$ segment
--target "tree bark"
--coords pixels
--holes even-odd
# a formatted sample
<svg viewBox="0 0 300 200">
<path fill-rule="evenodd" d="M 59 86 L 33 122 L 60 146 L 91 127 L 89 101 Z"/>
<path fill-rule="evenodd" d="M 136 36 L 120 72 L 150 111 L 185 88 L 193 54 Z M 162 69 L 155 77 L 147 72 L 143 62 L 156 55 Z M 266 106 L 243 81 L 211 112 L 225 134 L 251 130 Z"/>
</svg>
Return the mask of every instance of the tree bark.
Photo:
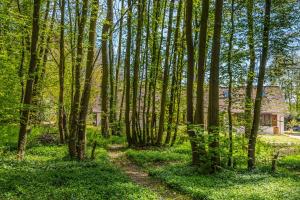
<svg viewBox="0 0 300 200">
<path fill-rule="evenodd" d="M 179 63 L 177 62 L 178 56 L 176 55 L 180 54 L 178 46 L 179 40 L 178 42 L 180 27 L 181 21 L 182 1 L 183 0 L 180 0 L 179 3 L 177 12 L 176 27 L 174 35 L 174 52 L 172 66 L 173 66 L 172 79 L 171 90 L 169 107 L 168 110 L 169 108 L 168 124 L 166 137 L 165 142 L 165 144 L 169 144 L 171 137 L 171 133 L 173 125 L 174 112 L 175 102 L 175 95 L 178 83 L 177 74 Z"/>
<path fill-rule="evenodd" d="M 256 140 L 259 127 L 260 119 L 261 108 L 261 104 L 263 96 L 263 88 L 265 76 L 266 67 L 268 55 L 269 45 L 270 20 L 271 6 L 271 0 L 265 0 L 265 6 L 264 27 L 263 31 L 262 48 L 262 54 L 260 62 L 260 67 L 259 71 L 258 82 L 255 101 L 254 110 L 253 122 L 251 132 L 249 137 L 248 150 L 248 169 L 251 170 L 255 168 L 255 156 Z"/>
<path fill-rule="evenodd" d="M 137 145 L 138 144 L 137 131 L 136 122 L 137 124 L 137 98 L 138 84 L 139 66 L 140 62 L 141 40 L 143 24 L 143 19 L 144 13 L 143 15 L 144 9 L 144 0 L 138 0 L 138 23 L 137 28 L 136 43 L 135 47 L 136 46 L 134 63 L 134 67 L 133 86 L 133 91 L 132 110 L 132 136 L 132 141 L 134 145 Z"/>
<path fill-rule="evenodd" d="M 93 0 L 90 20 L 89 35 L 89 43 L 87 56 L 86 71 L 85 81 L 81 99 L 78 123 L 78 150 L 77 154 L 79 160 L 83 160 L 85 158 L 86 136 L 86 120 L 88 112 L 91 89 L 91 85 L 93 69 L 94 69 L 93 65 L 94 59 L 96 36 L 96 27 L 98 15 L 99 5 L 99 1 L 97 0 Z"/>
<path fill-rule="evenodd" d="M 79 8 L 77 8 L 78 28 L 77 49 L 77 53 L 75 71 L 75 88 L 73 100 L 71 108 L 71 124 L 70 128 L 69 147 L 69 153 L 71 158 L 75 158 L 77 153 L 76 146 L 77 133 L 78 121 L 79 106 L 80 100 L 80 74 L 83 56 L 83 44 L 84 30 L 87 18 L 87 14 L 88 0 L 84 0 L 83 2 L 81 16 L 80 16 L 79 12 Z"/>
<path fill-rule="evenodd" d="M 174 8 L 174 0 L 171 0 L 170 4 L 168 24 L 168 29 L 166 45 L 166 53 L 164 67 L 164 72 L 162 85 L 161 104 L 160 113 L 159 126 L 157 139 L 156 143 L 159 147 L 161 145 L 164 128 L 165 116 L 166 102 L 169 78 L 170 70 L 169 58 L 170 56 L 170 47 L 172 31 L 173 12 Z"/>
<path fill-rule="evenodd" d="M 216 0 L 215 5 L 215 16 L 214 29 L 212 49 L 211 62 L 210 74 L 209 87 L 209 97 L 208 118 L 208 122 L 209 144 L 209 151 L 211 162 L 211 168 L 213 172 L 217 171 L 218 166 L 220 166 L 219 138 L 219 65 L 220 49 L 221 47 L 220 42 L 221 38 L 222 18 L 223 0 Z"/>
<path fill-rule="evenodd" d="M 199 150 L 198 148 L 196 134 L 192 126 L 193 126 L 194 121 L 193 116 L 193 95 L 194 73 L 194 53 L 193 36 L 192 32 L 193 8 L 193 1 L 191 0 L 186 0 L 186 13 L 185 24 L 186 32 L 187 54 L 188 59 L 187 68 L 187 95 L 186 93 L 187 99 L 187 132 L 189 136 L 192 150 L 192 164 L 194 165 L 198 165 L 200 164 L 199 155 Z"/>
<path fill-rule="evenodd" d="M 203 0 L 202 3 L 202 10 L 201 23 L 199 40 L 198 59 L 198 66 L 197 87 L 197 97 L 196 102 L 195 121 L 194 123 L 198 126 L 199 130 L 199 149 L 200 159 L 202 163 L 202 164 L 206 161 L 207 153 L 205 148 L 204 129 L 204 87 L 205 71 L 206 49 L 207 31 L 207 27 L 209 11 L 209 0 Z"/>
<path fill-rule="evenodd" d="M 252 99 L 253 81 L 255 77 L 255 71 L 254 73 L 255 67 L 255 61 L 256 57 L 255 54 L 254 35 L 253 14 L 254 0 L 247 0 L 247 11 L 248 31 L 248 35 L 247 39 L 249 48 L 249 53 L 250 59 L 249 68 L 247 76 L 246 92 L 245 103 L 245 114 L 244 112 L 245 118 L 245 136 L 248 138 L 250 134 L 252 122 L 252 110 L 253 104 Z"/>
<path fill-rule="evenodd" d="M 27 127 L 29 119 L 30 107 L 30 106 L 32 102 L 32 95 L 34 79 L 34 74 L 36 70 L 37 66 L 37 44 L 39 36 L 39 30 L 40 0 L 34 0 L 33 19 L 32 28 L 31 43 L 31 47 L 30 52 L 31 52 L 29 68 L 28 72 L 28 76 L 24 97 L 23 105 L 21 109 L 20 124 L 19 134 L 18 145 L 18 158 L 19 160 L 23 160 L 25 153 L 26 144 L 27 136 Z"/>
<path fill-rule="evenodd" d="M 195 124 L 199 124 L 203 129 L 204 127 L 204 89 L 205 69 L 206 50 L 207 30 L 208 19 L 209 9 L 209 0 L 203 0 L 202 3 L 202 12 L 201 19 L 200 34 L 198 52 L 198 66 L 197 87 L 197 98 L 195 116 Z"/>
<path fill-rule="evenodd" d="M 107 103 L 108 97 L 108 90 L 109 62 L 109 52 L 108 44 L 110 33 L 109 33 L 112 23 L 111 19 L 112 9 L 112 0 L 107 0 L 107 14 L 106 19 L 103 26 L 102 33 L 102 69 L 103 67 L 102 74 L 101 95 L 101 101 L 102 99 L 101 107 L 102 105 L 101 120 L 101 130 L 103 137 L 109 137 L 109 132 L 108 115 L 109 117 L 108 108 L 108 101 Z"/>
<path fill-rule="evenodd" d="M 115 77 L 116 75 L 115 88 L 115 92 L 114 96 L 115 100 L 115 109 L 117 109 L 117 103 L 116 103 L 118 99 L 118 90 L 119 78 L 119 74 L 121 63 L 122 38 L 123 30 L 123 14 L 124 4 L 124 0 L 121 0 L 121 9 L 120 16 L 121 16 L 120 20 L 118 44 L 118 52 L 117 57 L 118 55 L 117 61 L 116 72 Z M 119 107 L 120 109 L 118 124 L 118 133 L 116 134 L 120 135 L 121 131 L 121 121 L 123 101 L 124 93 L 124 89 L 123 92 L 121 102 Z"/>
<path fill-rule="evenodd" d="M 231 0 L 231 29 L 229 42 L 228 57 L 228 61 L 227 72 L 229 77 L 228 96 L 228 105 L 227 109 L 228 117 L 228 122 L 229 142 L 229 146 L 228 163 L 227 163 L 229 167 L 232 167 L 233 163 L 233 140 L 232 136 L 233 132 L 232 117 L 231 106 L 232 108 L 232 84 L 233 80 L 232 75 L 232 57 L 233 39 L 235 30 L 234 17 L 234 4 L 235 4 L 234 0 Z"/>
<path fill-rule="evenodd" d="M 60 3 L 61 16 L 60 27 L 60 54 L 59 73 L 59 92 L 58 111 L 58 124 L 60 139 L 60 143 L 64 144 L 63 143 L 65 142 L 65 138 L 64 119 L 64 81 L 65 67 L 65 63 L 64 44 L 64 37 L 65 37 L 64 33 L 65 13 L 65 0 L 61 0 Z"/>
<path fill-rule="evenodd" d="M 131 45 L 131 27 L 132 11 L 131 0 L 128 0 L 128 9 L 129 7 L 127 22 L 127 38 L 126 47 L 125 66 L 125 80 L 126 88 L 125 102 L 126 100 L 125 109 L 125 118 L 126 134 L 128 145 L 131 146 L 132 144 L 131 132 L 130 123 L 130 65 Z"/>
</svg>

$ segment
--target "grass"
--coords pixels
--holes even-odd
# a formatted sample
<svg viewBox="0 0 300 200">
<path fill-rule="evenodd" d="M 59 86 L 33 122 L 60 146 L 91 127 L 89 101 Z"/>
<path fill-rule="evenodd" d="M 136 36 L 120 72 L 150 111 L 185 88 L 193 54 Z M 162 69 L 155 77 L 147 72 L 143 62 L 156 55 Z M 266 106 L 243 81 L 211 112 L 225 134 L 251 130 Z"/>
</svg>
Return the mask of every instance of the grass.
<svg viewBox="0 0 300 200">
<path fill-rule="evenodd" d="M 218 199 L 255 200 L 261 199 L 270 200 L 278 200 L 282 199 L 297 200 L 300 196 L 300 181 L 299 177 L 282 174 L 275 175 L 267 172 L 261 171 L 252 172 L 250 173 L 246 171 L 225 171 L 212 175 L 204 175 L 199 173 L 192 167 L 186 164 L 176 164 L 174 165 L 169 165 L 161 168 L 151 169 L 149 171 L 151 175 L 161 180 L 171 187 L 190 195 L 195 199 L 209 199 L 220 200 Z"/>
<path fill-rule="evenodd" d="M 12 140 L 2 143 L 2 151 L 0 148 L 0 199 L 10 199 L 14 200 L 21 199 L 49 199 L 53 200 L 70 199 L 109 199 L 116 200 L 123 199 L 138 200 L 158 199 L 157 195 L 148 190 L 131 182 L 128 177 L 110 163 L 105 149 L 101 147 L 97 148 L 95 160 L 88 160 L 80 162 L 69 160 L 67 156 L 67 147 L 54 144 L 45 146 L 40 145 L 36 140 L 39 134 L 35 134 L 36 129 L 29 138 L 29 142 L 31 145 L 27 147 L 25 161 L 16 161 L 16 150 L 3 145 L 4 143 L 12 145 L 12 147 L 16 145 L 16 141 Z M 2 133 L 5 132 L 14 138 L 14 128 L 2 129 Z M 0 138 L 3 136 L 10 138 L 1 133 Z"/>
<path fill-rule="evenodd" d="M 300 140 L 295 138 L 292 138 L 286 135 L 270 135 L 264 134 L 266 135 L 259 135 L 259 139 L 264 142 L 274 144 L 281 145 L 279 144 L 288 145 L 300 145 Z"/>
<path fill-rule="evenodd" d="M 292 200 L 296 200 L 300 199 L 300 179 L 299 175 L 300 169 L 300 153 L 297 143 L 289 143 L 292 138 L 280 137 L 259 137 L 257 144 L 257 162 L 258 166 L 256 170 L 252 172 L 246 171 L 246 151 L 242 150 L 240 138 L 235 137 L 235 147 L 234 151 L 235 167 L 233 170 L 226 167 L 226 150 L 221 151 L 221 157 L 223 170 L 216 174 L 208 174 L 190 165 L 191 157 L 191 151 L 189 142 L 185 142 L 169 148 L 138 150 L 127 150 L 126 154 L 129 159 L 140 166 L 152 176 L 167 184 L 167 185 L 191 196 L 195 199 L 203 199 L 214 200 L 225 199 L 248 200 L 279 200 L 283 199 Z M 273 153 L 279 150 L 283 152 L 278 163 L 278 169 L 276 173 L 271 173 L 271 161 Z M 226 140 L 221 137 L 221 147 L 226 146 Z M 281 141 L 279 146 L 274 146 L 273 141 Z M 288 148 L 288 153 L 285 152 Z"/>
<path fill-rule="evenodd" d="M 281 136 L 274 136 L 264 135 L 260 136 L 257 142 L 257 169 L 251 173 L 246 170 L 246 151 L 242 148 L 245 144 L 238 135 L 234 137 L 234 151 L 235 169 L 226 168 L 227 155 L 227 139 L 222 135 L 220 141 L 222 166 L 223 170 L 216 174 L 208 174 L 190 165 L 191 157 L 191 150 L 189 142 L 182 140 L 174 146 L 169 148 L 129 149 L 126 152 L 127 157 L 145 170 L 152 176 L 160 180 L 169 186 L 196 199 L 218 200 L 223 199 L 250 200 L 277 200 L 281 199 L 292 200 L 300 200 L 300 146 L 297 139 Z M 102 199 L 134 199 L 145 200 L 158 199 L 155 193 L 133 183 L 117 168 L 110 163 L 105 149 L 110 143 L 125 144 L 125 137 L 112 137 L 108 139 L 102 139 L 99 128 L 88 127 L 87 131 L 88 147 L 87 155 L 90 155 L 91 144 L 96 140 L 99 144 L 95 160 L 88 160 L 81 162 L 69 160 L 67 156 L 67 147 L 56 143 L 45 145 L 41 144 L 39 140 L 41 134 L 50 134 L 57 140 L 57 130 L 50 128 L 34 127 L 28 137 L 28 143 L 25 161 L 16 161 L 16 151 L 18 127 L 13 126 L 0 127 L 0 199 Z M 276 173 L 270 172 L 272 155 L 279 150 L 281 154 L 278 164 L 278 169 Z"/>
</svg>

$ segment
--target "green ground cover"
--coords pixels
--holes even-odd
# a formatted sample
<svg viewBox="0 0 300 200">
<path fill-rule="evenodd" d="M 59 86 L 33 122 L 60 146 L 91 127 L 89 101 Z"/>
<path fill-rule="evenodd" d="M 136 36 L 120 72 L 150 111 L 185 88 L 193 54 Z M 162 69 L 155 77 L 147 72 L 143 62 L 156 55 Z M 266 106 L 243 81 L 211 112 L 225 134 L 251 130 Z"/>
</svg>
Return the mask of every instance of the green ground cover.
<svg viewBox="0 0 300 200">
<path fill-rule="evenodd" d="M 251 200 L 279 200 L 283 199 L 292 200 L 296 200 L 300 199 L 300 153 L 298 144 L 290 145 L 291 141 L 287 138 L 280 142 L 280 146 L 274 146 L 273 139 L 280 139 L 281 137 L 271 138 L 271 136 L 264 137 L 258 140 L 257 153 L 257 162 L 258 166 L 256 170 L 252 172 L 246 171 L 246 153 L 241 147 L 240 138 L 235 137 L 235 142 L 236 146 L 234 151 L 235 167 L 233 170 L 226 167 L 226 157 L 225 150 L 221 152 L 223 168 L 219 173 L 213 175 L 204 173 L 200 170 L 195 168 L 190 165 L 190 147 L 189 142 L 178 144 L 173 147 L 169 148 L 138 150 L 127 150 L 126 154 L 129 159 L 140 166 L 152 176 L 162 181 L 171 187 L 176 189 L 191 196 L 195 199 L 208 199 L 217 200 L 222 199 Z M 271 161 L 273 153 L 279 151 L 282 153 L 278 163 L 278 168 L 276 173 L 271 172 Z M 224 146 L 225 139 L 221 137 L 221 146 Z"/>
<path fill-rule="evenodd" d="M 0 129 L 1 140 L 0 159 L 0 199 L 31 199 L 52 199 L 108 199 L 118 200 L 122 199 L 139 200 L 157 199 L 156 195 L 148 190 L 131 182 L 121 171 L 112 165 L 108 159 L 106 150 L 100 146 L 97 150 L 97 155 L 95 161 L 89 160 L 83 162 L 73 161 L 69 160 L 67 156 L 67 147 L 54 144 L 44 146 L 37 141 L 38 135 L 38 130 L 32 131 L 29 137 L 29 145 L 26 153 L 26 157 L 24 161 L 17 161 L 15 147 L 16 144 L 15 135 L 18 131 L 13 127 L 5 128 Z M 114 141 L 118 139 L 111 139 Z"/>
</svg>

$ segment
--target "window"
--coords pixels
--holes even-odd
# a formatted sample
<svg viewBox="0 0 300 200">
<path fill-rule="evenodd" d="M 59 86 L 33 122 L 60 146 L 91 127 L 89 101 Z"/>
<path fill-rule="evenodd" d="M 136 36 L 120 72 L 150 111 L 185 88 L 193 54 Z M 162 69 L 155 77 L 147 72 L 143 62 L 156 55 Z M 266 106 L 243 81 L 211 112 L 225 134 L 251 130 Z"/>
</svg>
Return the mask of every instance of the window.
<svg viewBox="0 0 300 200">
<path fill-rule="evenodd" d="M 229 95 L 227 90 L 224 90 L 223 93 L 224 98 L 228 98 Z"/>
<path fill-rule="evenodd" d="M 263 126 L 271 126 L 272 122 L 271 118 L 271 114 L 261 114 L 260 121 L 260 125 Z"/>
</svg>

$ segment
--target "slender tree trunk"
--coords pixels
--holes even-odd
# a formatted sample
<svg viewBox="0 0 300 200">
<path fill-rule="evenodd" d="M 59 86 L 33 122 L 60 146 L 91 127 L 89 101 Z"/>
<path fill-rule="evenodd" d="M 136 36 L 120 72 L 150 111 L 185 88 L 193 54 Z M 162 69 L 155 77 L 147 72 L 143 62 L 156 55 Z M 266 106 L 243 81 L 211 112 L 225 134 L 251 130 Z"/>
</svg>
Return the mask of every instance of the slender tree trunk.
<svg viewBox="0 0 300 200">
<path fill-rule="evenodd" d="M 250 59 L 249 68 L 247 76 L 246 92 L 245 103 L 245 137 L 249 137 L 251 129 L 252 121 L 252 108 L 253 106 L 252 99 L 253 81 L 255 77 L 255 71 L 254 73 L 255 67 L 255 61 L 256 57 L 255 54 L 254 35 L 253 14 L 254 0 L 247 0 L 247 11 L 248 31 L 248 35 L 247 39 L 249 48 L 249 53 Z"/>
<path fill-rule="evenodd" d="M 112 0 L 107 0 L 107 14 L 105 22 L 103 26 L 102 35 L 102 69 L 103 67 L 102 74 L 101 95 L 101 101 L 102 99 L 101 107 L 102 105 L 101 122 L 101 130 L 103 137 L 109 137 L 109 132 L 108 125 L 109 127 L 108 120 L 108 116 L 109 116 L 107 103 L 108 97 L 108 88 L 109 84 L 108 80 L 109 72 L 109 51 L 108 44 L 110 33 L 109 35 L 110 28 L 112 24 L 112 21 L 109 21 L 113 18 L 111 17 L 112 11 Z"/>
<path fill-rule="evenodd" d="M 207 29 L 208 20 L 209 8 L 209 0 L 203 0 L 202 3 L 202 11 L 201 22 L 200 33 L 198 54 L 198 66 L 197 87 L 197 97 L 196 101 L 195 122 L 193 122 L 199 126 L 199 150 L 201 158 L 200 159 L 203 164 L 206 160 L 207 155 L 205 147 L 204 130 L 204 89 L 205 69 L 206 51 Z"/>
<path fill-rule="evenodd" d="M 156 54 L 157 41 L 158 21 L 160 20 L 156 20 L 159 16 L 160 6 L 159 8 L 160 2 L 157 0 L 153 0 L 153 7 L 152 26 L 152 46 L 150 76 L 149 87 L 148 91 L 149 95 L 147 100 L 146 123 L 147 134 L 150 135 L 149 142 L 149 143 L 153 143 L 154 138 L 153 131 L 152 120 L 155 113 L 151 113 L 150 111 L 151 107 L 152 97 L 154 98 L 153 93 L 153 91 L 155 87 L 155 71 L 157 55 Z M 152 112 L 154 106 L 152 104 Z"/>
<path fill-rule="evenodd" d="M 78 159 L 82 161 L 85 157 L 86 137 L 85 130 L 86 132 L 86 120 L 88 112 L 88 108 L 91 90 L 91 85 L 93 69 L 94 56 L 95 50 L 94 52 L 95 47 L 96 37 L 96 26 L 97 22 L 99 5 L 99 1 L 97 0 L 93 0 L 91 7 L 92 7 L 90 20 L 89 37 L 89 43 L 87 56 L 86 71 L 85 81 L 81 99 L 79 115 L 78 132 Z"/>
<path fill-rule="evenodd" d="M 126 134 L 128 145 L 130 146 L 132 145 L 132 141 L 130 125 L 130 65 L 131 45 L 131 25 L 132 13 L 131 0 L 128 0 L 128 8 L 129 8 L 127 20 L 127 37 L 126 48 L 125 67 L 125 77 L 126 89 L 125 102 L 126 100 L 125 109 L 125 118 Z"/>
<path fill-rule="evenodd" d="M 51 22 L 49 28 L 50 32 L 47 36 L 46 43 L 46 47 L 43 55 L 43 59 L 42 63 L 41 70 L 40 78 L 39 78 L 41 81 L 40 85 L 40 89 L 38 90 L 42 91 L 43 89 L 43 82 L 45 77 L 46 71 L 46 67 L 48 59 L 49 50 L 51 41 L 52 30 L 53 30 L 55 20 L 56 12 L 56 3 L 54 3 L 52 11 Z"/>
<path fill-rule="evenodd" d="M 157 140 L 157 123 L 156 104 L 156 91 L 157 87 L 156 87 L 159 74 L 159 68 L 161 65 L 161 51 L 163 43 L 164 31 L 164 26 L 165 22 L 166 12 L 167 1 L 164 1 L 164 6 L 162 18 L 161 33 L 159 46 L 158 50 L 154 50 L 157 51 L 156 63 L 154 77 L 154 85 L 152 95 L 152 114 L 151 131 L 152 131 L 151 135 L 153 136 L 153 145 L 155 142 L 154 140 Z"/>
<path fill-rule="evenodd" d="M 232 75 L 232 57 L 233 39 L 235 30 L 234 17 L 234 4 L 235 4 L 234 0 L 231 0 L 231 29 L 229 42 L 228 57 L 228 63 L 227 70 L 229 78 L 228 97 L 228 105 L 227 109 L 228 115 L 228 122 L 229 142 L 229 146 L 228 165 L 230 167 L 232 167 L 233 163 L 233 144 L 232 133 L 233 135 L 232 114 L 231 110 L 232 104 L 232 84 L 233 80 Z"/>
<path fill-rule="evenodd" d="M 43 56 L 44 50 L 46 45 L 45 42 L 45 37 L 47 29 L 47 23 L 49 14 L 50 6 L 50 0 L 47 0 L 44 18 L 44 21 L 43 21 L 40 33 L 40 38 L 38 55 L 39 59 L 37 60 L 37 67 L 34 81 L 32 98 L 33 98 L 32 104 L 35 106 L 38 106 L 38 97 L 40 92 L 39 89 L 39 81 L 41 70 L 41 59 Z M 35 118 L 37 118 L 37 116 L 32 116 Z M 37 112 L 34 114 L 37 115 Z"/>
<path fill-rule="evenodd" d="M 78 26 L 77 19 L 78 17 L 75 13 L 75 17 L 74 24 L 73 26 L 73 22 L 72 17 L 73 19 L 72 12 L 71 4 L 70 0 L 68 0 L 68 6 L 69 24 L 69 32 L 70 30 L 69 37 L 70 35 L 69 39 L 71 50 L 71 61 L 72 65 L 71 74 L 71 85 L 70 89 L 71 97 L 71 105 L 73 105 L 74 87 L 75 72 L 76 58 L 76 54 L 75 50 L 76 42 L 75 36 L 77 31 L 77 24 Z M 69 120 L 71 123 L 71 117 L 70 115 Z M 69 122 L 69 128 L 71 127 Z"/>
<path fill-rule="evenodd" d="M 211 167 L 213 172 L 215 172 L 220 164 L 219 140 L 219 65 L 220 49 L 221 47 L 220 42 L 221 38 L 222 18 L 223 0 L 216 0 L 215 5 L 215 14 L 214 31 L 212 48 L 211 65 L 210 71 L 209 90 L 209 97 L 208 118 L 208 122 L 209 144 L 209 152 L 211 160 Z"/>
<path fill-rule="evenodd" d="M 64 116 L 64 81 L 65 67 L 65 63 L 64 44 L 64 37 L 65 37 L 64 33 L 65 11 L 65 0 L 61 0 L 60 3 L 61 16 L 60 29 L 60 54 L 59 73 L 59 92 L 58 111 L 58 124 L 60 139 L 60 143 L 64 144 L 63 143 L 65 142 L 65 138 L 64 121 L 63 122 Z"/>
<path fill-rule="evenodd" d="M 171 138 L 171 134 L 173 123 L 173 119 L 175 103 L 175 94 L 177 86 L 177 81 L 178 83 L 177 76 L 178 67 L 179 63 L 177 61 L 177 54 L 180 54 L 178 47 L 179 45 L 178 46 L 179 40 L 178 42 L 181 20 L 182 0 L 180 0 L 179 3 L 177 12 L 176 27 L 176 28 L 174 36 L 174 47 L 173 64 L 172 62 L 173 68 L 172 78 L 171 91 L 170 98 L 169 109 L 168 124 L 166 137 L 165 142 L 165 144 L 169 144 Z"/>
<path fill-rule="evenodd" d="M 77 8 L 78 28 L 77 50 L 76 64 L 75 69 L 75 88 L 73 100 L 73 103 L 71 107 L 71 125 L 69 141 L 69 153 L 72 159 L 76 156 L 76 141 L 77 137 L 78 117 L 79 112 L 80 94 L 80 74 L 83 56 L 83 42 L 84 30 L 87 18 L 87 14 L 88 0 L 84 0 L 83 2 L 81 15 L 81 17 L 79 13 L 79 8 Z"/>
<path fill-rule="evenodd" d="M 42 23 L 40 23 L 41 28 L 40 29 L 40 38 L 38 43 L 37 52 L 37 58 L 36 70 L 34 78 L 33 88 L 32 97 L 32 109 L 29 118 L 30 123 L 34 124 L 38 124 L 40 123 L 42 119 L 41 117 L 42 111 L 39 106 L 41 101 L 40 86 L 39 81 L 40 83 L 41 65 L 41 59 L 43 56 L 44 50 L 46 46 L 45 41 L 45 39 L 47 24 L 50 8 L 50 0 L 47 0 L 46 5 L 44 17 Z"/>
<path fill-rule="evenodd" d="M 33 19 L 32 27 L 31 44 L 31 51 L 30 49 L 31 54 L 29 68 L 28 73 L 28 77 L 25 90 L 24 97 L 23 105 L 21 109 L 20 124 L 19 136 L 18 145 L 18 159 L 21 160 L 24 158 L 26 145 L 27 135 L 27 127 L 29 119 L 30 107 L 30 106 L 32 102 L 32 96 L 34 77 L 34 72 L 36 71 L 37 65 L 37 44 L 39 36 L 39 30 L 40 0 L 34 0 Z"/>
<path fill-rule="evenodd" d="M 172 138 L 171 145 L 172 146 L 174 145 L 177 137 L 177 133 L 179 124 L 180 110 L 181 106 L 180 108 L 181 99 L 182 87 L 181 81 L 182 83 L 182 76 L 183 64 L 183 60 L 184 54 L 182 53 L 180 54 L 182 55 L 178 54 L 180 55 L 178 61 L 178 66 L 179 64 L 177 71 L 177 78 L 176 76 L 177 81 L 176 90 L 177 102 L 177 106 L 176 123 L 174 133 Z M 183 49 L 184 45 L 183 44 L 183 40 L 182 38 L 181 45 L 181 52 L 183 52 L 184 52 Z"/>
<path fill-rule="evenodd" d="M 141 40 L 143 24 L 143 19 L 144 13 L 143 15 L 144 9 L 144 0 L 138 0 L 138 22 L 136 40 L 136 46 L 134 63 L 134 67 L 133 86 L 133 91 L 132 110 L 132 141 L 135 146 L 138 142 L 137 134 L 137 129 L 136 125 L 137 121 L 137 98 L 138 82 L 139 68 L 140 62 Z"/>
<path fill-rule="evenodd" d="M 111 134 L 114 135 L 115 135 L 116 129 L 116 123 L 115 125 L 116 117 L 116 99 L 114 90 L 115 88 L 114 84 L 115 80 L 114 75 L 114 59 L 113 40 L 113 32 L 110 27 L 109 35 L 109 69 L 110 91 L 109 102 L 110 100 L 109 107 L 110 105 L 109 118 L 109 123 L 112 124 L 111 129 Z M 110 26 L 111 28 L 113 24 L 113 1 L 112 1 L 110 6 L 112 7 L 107 10 L 111 13 L 109 13 L 109 18 Z"/>
<path fill-rule="evenodd" d="M 172 31 L 173 14 L 174 6 L 174 0 L 171 0 L 170 4 L 168 25 L 168 29 L 166 45 L 166 53 L 164 67 L 164 72 L 162 85 L 161 104 L 160 114 L 159 125 L 158 134 L 156 143 L 159 147 L 160 146 L 162 142 L 162 138 L 164 129 L 165 115 L 166 103 L 167 99 L 167 94 L 170 70 L 169 58 L 170 56 L 170 47 Z"/>
<path fill-rule="evenodd" d="M 203 0 L 202 3 L 202 8 L 201 25 L 200 30 L 199 47 L 198 51 L 199 51 L 198 61 L 197 92 L 197 98 L 195 116 L 195 123 L 201 125 L 202 128 L 204 128 L 204 88 L 205 70 L 206 50 L 207 30 L 208 19 L 209 9 L 209 0 Z"/>
<path fill-rule="evenodd" d="M 256 143 L 257 133 L 259 128 L 261 109 L 261 104 L 263 96 L 263 89 L 265 74 L 268 55 L 269 45 L 269 40 L 270 22 L 271 4 L 271 0 L 265 0 L 265 12 L 264 23 L 262 47 L 262 54 L 260 62 L 260 67 L 259 71 L 258 82 L 255 101 L 254 110 L 253 122 L 250 137 L 249 135 L 248 152 L 248 169 L 251 170 L 255 168 L 255 153 Z"/>
<path fill-rule="evenodd" d="M 23 36 L 22 41 L 22 48 L 21 59 L 19 67 L 18 75 L 20 79 L 21 91 L 20 104 L 24 103 L 23 102 L 24 96 L 24 70 L 25 54 L 25 45 L 24 40 L 25 40 Z M 21 111 L 20 109 L 20 113 L 21 115 Z"/>
<path fill-rule="evenodd" d="M 149 67 L 149 57 L 148 50 L 149 46 L 150 28 L 150 5 L 151 1 L 148 1 L 148 4 L 146 12 L 147 14 L 147 21 L 146 36 L 146 40 L 145 51 L 146 55 L 145 72 L 145 81 L 144 92 L 144 96 L 143 103 L 144 101 L 143 112 L 143 133 L 145 137 L 145 144 L 147 145 L 150 141 L 149 132 L 147 124 L 147 120 L 148 116 L 146 110 L 150 105 L 148 105 L 148 98 L 147 100 L 148 94 L 148 87 L 149 79 L 148 75 Z"/>
<path fill-rule="evenodd" d="M 188 60 L 187 65 L 188 63 L 187 70 L 187 95 L 186 93 L 187 99 L 187 132 L 189 136 L 191 144 L 192 152 L 192 164 L 194 165 L 198 165 L 200 164 L 199 155 L 199 150 L 197 142 L 196 134 L 192 126 L 193 126 L 194 121 L 193 116 L 193 95 L 194 73 L 194 55 L 193 36 L 192 32 L 193 8 L 193 1 L 191 0 L 186 0 L 186 13 L 185 24 L 186 32 L 187 54 Z"/>
<path fill-rule="evenodd" d="M 118 90 L 119 78 L 119 74 L 121 63 L 122 38 L 123 30 L 123 14 L 124 4 L 124 0 L 122 0 L 121 3 L 121 8 L 120 17 L 121 15 L 120 22 L 119 30 L 118 47 L 118 54 L 116 70 L 115 90 L 114 98 L 115 100 L 115 109 L 117 109 L 117 105 L 116 103 L 118 99 Z M 121 127 L 120 121 L 121 122 L 123 99 L 124 90 L 123 89 L 123 93 L 121 98 L 120 109 L 118 124 L 118 134 L 120 134 L 121 130 L 120 131 Z"/>
</svg>

